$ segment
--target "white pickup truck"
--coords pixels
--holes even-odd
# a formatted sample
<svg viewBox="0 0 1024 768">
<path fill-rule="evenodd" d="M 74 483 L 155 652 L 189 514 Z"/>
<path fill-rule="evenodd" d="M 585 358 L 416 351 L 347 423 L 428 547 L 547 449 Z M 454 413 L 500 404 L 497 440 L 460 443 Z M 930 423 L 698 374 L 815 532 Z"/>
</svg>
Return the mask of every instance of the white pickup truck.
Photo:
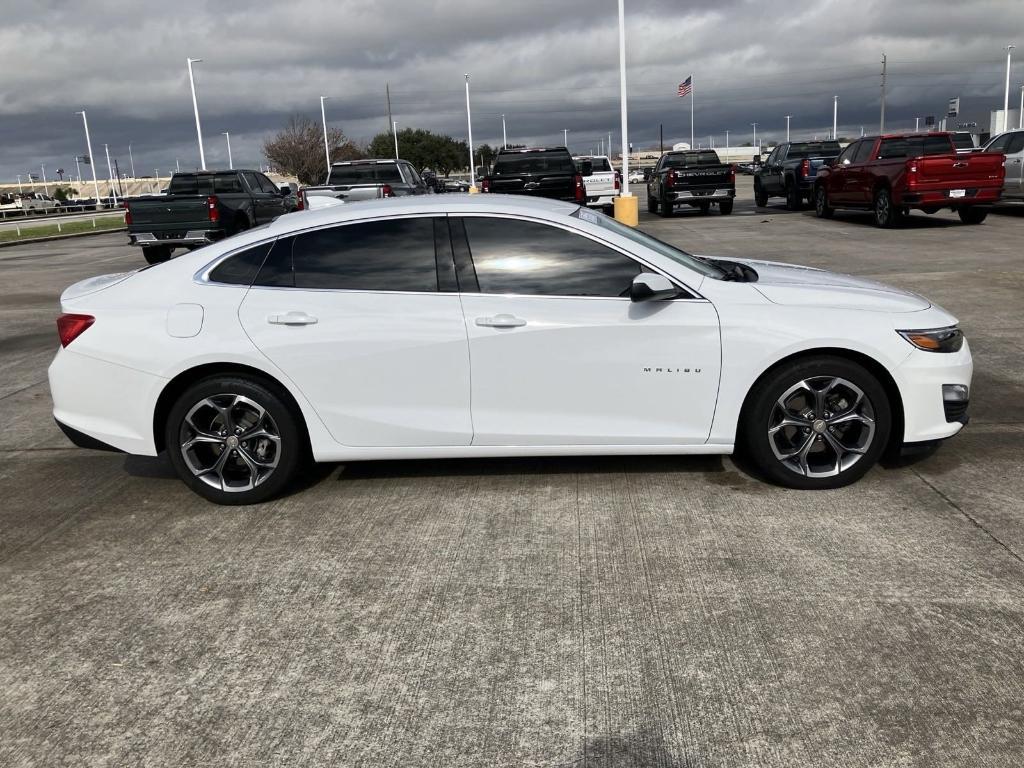
<svg viewBox="0 0 1024 768">
<path fill-rule="evenodd" d="M 578 171 L 583 177 L 587 207 L 603 208 L 607 213 L 613 207 L 615 198 L 620 195 L 620 182 L 619 173 L 613 169 L 608 156 L 598 156 L 586 155 L 573 157 Z"/>
<path fill-rule="evenodd" d="M 313 209 L 331 205 L 383 198 L 425 194 L 432 192 L 409 162 L 395 159 L 367 159 L 363 160 L 336 162 L 332 164 L 325 185 L 302 188 L 299 193 L 300 207 Z"/>
<path fill-rule="evenodd" d="M 41 193 L 21 193 L 17 194 L 5 193 L 0 199 L 0 211 L 17 212 L 27 215 L 35 213 L 43 213 L 54 212 L 60 207 L 57 201 Z"/>
</svg>

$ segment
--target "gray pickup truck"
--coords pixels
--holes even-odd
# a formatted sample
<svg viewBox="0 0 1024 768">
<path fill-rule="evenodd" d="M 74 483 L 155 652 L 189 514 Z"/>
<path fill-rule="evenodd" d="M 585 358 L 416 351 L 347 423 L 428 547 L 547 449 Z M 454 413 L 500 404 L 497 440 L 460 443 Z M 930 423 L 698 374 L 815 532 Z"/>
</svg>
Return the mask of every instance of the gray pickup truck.
<svg viewBox="0 0 1024 768">
<path fill-rule="evenodd" d="M 316 208 L 324 204 L 332 204 L 336 201 L 347 202 L 402 196 L 427 194 L 433 192 L 409 162 L 395 159 L 368 159 L 364 160 L 337 162 L 332 164 L 325 185 L 303 188 L 300 193 L 303 207 Z"/>
<path fill-rule="evenodd" d="M 295 208 L 295 198 L 260 172 L 247 170 L 205 171 L 173 174 L 166 194 L 131 198 L 125 201 L 125 219 L 130 245 L 141 247 L 145 260 L 151 264 L 167 261 L 176 247 L 186 247 L 190 250 L 261 224 L 267 223 Z"/>
</svg>

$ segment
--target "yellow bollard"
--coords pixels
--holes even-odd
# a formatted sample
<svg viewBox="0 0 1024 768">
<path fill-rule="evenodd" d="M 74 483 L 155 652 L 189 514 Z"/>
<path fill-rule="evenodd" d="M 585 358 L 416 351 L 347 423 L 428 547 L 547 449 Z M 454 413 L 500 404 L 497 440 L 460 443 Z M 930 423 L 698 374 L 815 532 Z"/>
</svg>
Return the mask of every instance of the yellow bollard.
<svg viewBox="0 0 1024 768">
<path fill-rule="evenodd" d="M 478 189 L 475 185 L 471 185 L 468 190 L 469 195 L 470 194 L 476 194 L 480 191 Z"/>
<path fill-rule="evenodd" d="M 614 218 L 618 221 L 629 226 L 636 227 L 638 223 L 639 202 L 637 197 L 632 195 L 621 195 L 615 198 L 614 203 Z"/>
</svg>

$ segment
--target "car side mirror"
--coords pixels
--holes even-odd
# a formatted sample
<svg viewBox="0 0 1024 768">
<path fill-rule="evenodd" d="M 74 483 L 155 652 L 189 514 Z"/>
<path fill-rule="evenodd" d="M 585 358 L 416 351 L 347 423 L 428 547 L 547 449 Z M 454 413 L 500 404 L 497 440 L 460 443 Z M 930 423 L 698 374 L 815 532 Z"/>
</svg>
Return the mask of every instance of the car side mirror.
<svg viewBox="0 0 1024 768">
<path fill-rule="evenodd" d="M 592 161 L 584 160 L 581 164 L 581 173 L 584 177 L 588 177 L 593 175 L 593 165 Z"/>
<path fill-rule="evenodd" d="M 843 166 L 847 166 L 851 164 L 851 162 L 849 158 L 844 158 L 842 162 Z"/>
<path fill-rule="evenodd" d="M 634 302 L 657 301 L 675 298 L 679 292 L 675 285 L 667 278 L 661 275 L 652 273 L 641 273 L 634 278 L 630 290 L 630 299 Z"/>
</svg>

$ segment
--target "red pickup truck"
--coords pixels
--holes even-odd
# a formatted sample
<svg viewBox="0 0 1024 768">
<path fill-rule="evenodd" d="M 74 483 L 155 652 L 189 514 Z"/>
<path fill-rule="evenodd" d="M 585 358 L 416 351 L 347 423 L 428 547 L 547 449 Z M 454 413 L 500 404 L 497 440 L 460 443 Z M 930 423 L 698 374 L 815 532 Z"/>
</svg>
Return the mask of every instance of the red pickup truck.
<svg viewBox="0 0 1024 768">
<path fill-rule="evenodd" d="M 830 218 L 836 208 L 871 210 L 879 227 L 894 227 L 913 208 L 932 214 L 943 208 L 954 209 L 965 224 L 979 224 L 987 217 L 988 206 L 1000 199 L 1004 177 L 1004 155 L 997 153 L 957 154 L 950 133 L 896 134 L 861 138 L 845 148 L 831 166 L 822 168 L 816 177 L 813 197 L 817 217 Z"/>
</svg>

